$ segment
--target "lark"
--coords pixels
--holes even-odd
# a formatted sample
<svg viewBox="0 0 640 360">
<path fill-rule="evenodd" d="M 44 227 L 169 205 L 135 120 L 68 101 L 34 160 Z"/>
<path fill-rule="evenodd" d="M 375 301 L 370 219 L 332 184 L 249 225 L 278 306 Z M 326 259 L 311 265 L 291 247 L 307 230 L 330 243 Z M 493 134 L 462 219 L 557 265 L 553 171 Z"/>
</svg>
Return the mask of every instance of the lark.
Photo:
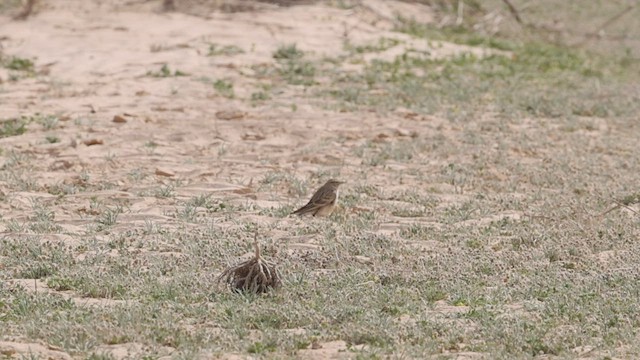
<svg viewBox="0 0 640 360">
<path fill-rule="evenodd" d="M 343 182 L 332 179 L 325 183 L 322 187 L 318 189 L 307 204 L 292 213 L 300 216 L 308 214 L 321 217 L 330 215 L 334 210 L 338 200 L 339 190 L 339 186 L 345 182 Z"/>
</svg>

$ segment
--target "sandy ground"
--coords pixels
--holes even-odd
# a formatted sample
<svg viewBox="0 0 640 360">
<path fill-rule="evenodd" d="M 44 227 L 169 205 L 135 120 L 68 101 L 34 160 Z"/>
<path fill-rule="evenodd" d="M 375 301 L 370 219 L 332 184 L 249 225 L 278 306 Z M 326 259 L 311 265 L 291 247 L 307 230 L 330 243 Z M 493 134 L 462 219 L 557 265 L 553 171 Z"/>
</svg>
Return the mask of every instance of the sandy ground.
<svg viewBox="0 0 640 360">
<path fill-rule="evenodd" d="M 259 181 L 274 172 L 289 174 L 314 188 L 320 175 L 329 173 L 346 180 L 359 176 L 360 160 L 351 150 L 367 141 L 387 141 L 440 131 L 445 137 L 449 127 L 439 118 L 418 115 L 401 109 L 387 114 L 331 111 L 322 101 L 305 96 L 304 87 L 286 86 L 275 92 L 272 99 L 254 107 L 248 99 L 262 81 L 257 73 L 262 66 L 274 64 L 273 53 L 284 44 L 295 43 L 312 58 L 341 55 L 346 40 L 354 44 L 372 43 L 383 37 L 403 39 L 405 44 L 374 55 L 391 59 L 409 46 L 429 53 L 433 57 L 448 56 L 465 50 L 482 55 L 485 50 L 444 43 L 423 43 L 392 31 L 394 11 L 409 12 L 422 21 L 432 21 L 428 7 L 380 0 L 365 2 L 365 6 L 352 10 L 320 5 L 305 5 L 283 8 L 264 4 L 251 11 L 228 13 L 200 10 L 199 17 L 179 12 L 162 13 L 157 2 L 61 0 L 40 5 L 35 15 L 26 21 L 12 21 L 6 14 L 0 17 L 0 36 L 3 53 L 35 60 L 37 76 L 9 82 L 9 71 L 1 69 L 0 120 L 21 116 L 54 115 L 60 120 L 51 130 L 33 123 L 24 135 L 0 139 L 4 163 L 15 153 L 25 155 L 30 171 L 15 176 L 35 181 L 36 185 L 19 192 L 5 182 L 0 182 L 0 191 L 5 198 L 0 204 L 3 218 L 23 222 L 33 214 L 34 200 L 48 205 L 55 213 L 56 223 L 63 227 L 62 234 L 45 234 L 46 239 L 73 242 L 76 237 L 65 234 L 82 233 L 87 225 L 95 222 L 91 202 L 126 206 L 111 232 L 142 225 L 151 220 L 170 227 L 176 219 L 166 214 L 175 209 L 175 202 L 206 194 L 240 204 L 254 203 L 262 207 L 302 204 L 307 194 L 293 193 L 284 187 L 273 192 L 260 191 Z M 26 347 L 50 359 L 70 358 L 57 349 L 17 342 L 0 342 L 3 355 L 24 354 Z M 419 184 L 410 176 L 404 177 L 402 185 L 387 177 L 371 175 L 366 182 L 392 191 L 401 186 L 447 186 L 443 184 Z M 301 355 L 310 358 L 340 357 L 346 344 L 337 342 L 304 351 Z M 211 44 L 236 46 L 245 52 L 232 55 L 206 56 Z M 222 78 L 234 84 L 234 99 L 219 95 L 210 82 Z M 49 189 L 66 186 L 83 188 L 59 203 Z M 153 77 L 147 73 L 159 71 L 163 63 L 190 76 Z M 267 217 L 251 213 L 240 214 L 238 221 L 275 221 Z M 172 186 L 176 196 L 171 200 L 153 195 L 161 188 Z M 379 231 L 397 231 L 402 221 L 391 218 Z M 391 164 L 398 171 L 410 170 L 411 164 Z M 126 357 L 120 349 L 110 349 L 116 358 Z M 44 139 L 51 134 L 61 140 L 51 144 Z M 24 287 L 36 286 L 33 281 L 25 281 Z M 39 291 L 46 291 L 46 284 L 40 283 Z M 416 158 L 416 165 L 428 161 Z"/>
<path fill-rule="evenodd" d="M 28 131 L 25 135 L 0 139 L 3 149 L 28 154 L 32 165 L 29 175 L 43 191 L 53 186 L 74 185 L 93 189 L 70 195 L 63 205 L 56 208 L 56 218 L 67 231 L 78 231 L 87 221 L 81 216 L 89 207 L 89 199 L 96 196 L 108 202 L 125 202 L 132 212 L 119 219 L 119 227 L 150 219 L 167 220 L 162 200 L 148 195 L 162 185 L 180 183 L 175 189 L 179 198 L 218 192 L 241 199 L 249 198 L 263 206 L 297 202 L 289 193 L 241 193 L 274 169 L 308 180 L 319 172 L 332 172 L 345 179 L 357 172 L 361 159 L 349 155 L 352 148 L 368 140 L 401 138 L 443 129 L 441 120 L 412 114 L 402 110 L 389 114 L 337 113 L 326 109 L 325 104 L 303 96 L 305 89 L 298 87 L 283 88 L 275 99 L 255 108 L 247 101 L 257 82 L 251 75 L 262 65 L 274 63 L 272 55 L 283 44 L 295 43 L 314 57 L 341 54 L 346 30 L 352 43 L 365 43 L 384 37 L 409 37 L 390 31 L 388 2 L 371 2 L 371 7 L 355 11 L 320 5 L 277 8 L 266 6 L 260 11 L 233 13 L 211 13 L 204 18 L 177 13 L 159 13 L 137 7 L 101 2 L 99 7 L 83 1 L 60 1 L 41 10 L 26 22 L 2 21 L 3 48 L 7 54 L 34 59 L 39 76 L 7 83 L 8 71 L 0 76 L 5 81 L 0 97 L 0 118 L 54 114 L 60 120 L 54 130 Z M 24 219 L 32 208 L 31 198 L 54 200 L 55 196 L 42 191 L 10 193 L 0 206 L 16 219 Z M 423 47 L 436 57 L 469 50 L 482 54 L 483 50 L 445 43 L 429 44 L 412 44 Z M 246 52 L 231 56 L 205 56 L 211 43 L 237 46 Z M 218 94 L 206 79 L 227 79 L 234 84 L 235 98 L 230 99 Z M 153 77 L 146 74 L 159 71 L 163 64 L 191 75 L 182 77 Z M 411 12 L 429 20 L 428 9 L 416 6 Z M 51 133 L 60 138 L 60 143 L 49 144 L 44 138 Z M 394 186 L 384 179 L 368 178 L 375 185 Z M 130 174 L 139 174 L 145 180 L 131 185 Z M 401 49 L 391 49 L 377 56 L 394 56 Z M 124 122 L 114 122 L 114 116 L 121 116 Z"/>
</svg>

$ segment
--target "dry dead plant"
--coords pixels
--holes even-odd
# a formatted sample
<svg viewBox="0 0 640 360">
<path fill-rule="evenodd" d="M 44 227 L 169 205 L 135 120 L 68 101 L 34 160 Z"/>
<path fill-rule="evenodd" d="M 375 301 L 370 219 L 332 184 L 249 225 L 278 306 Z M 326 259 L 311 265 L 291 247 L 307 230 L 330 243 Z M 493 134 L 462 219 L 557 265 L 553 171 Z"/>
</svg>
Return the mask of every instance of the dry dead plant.
<svg viewBox="0 0 640 360">
<path fill-rule="evenodd" d="M 174 0 L 163 0 L 163 10 L 166 11 L 175 11 L 176 9 L 175 3 Z"/>
<path fill-rule="evenodd" d="M 14 16 L 14 20 L 24 20 L 31 15 L 32 12 L 36 2 L 36 0 L 27 0 L 26 4 L 21 12 Z"/>
<path fill-rule="evenodd" d="M 254 293 L 265 293 L 272 289 L 278 289 L 281 285 L 280 275 L 274 264 L 262 258 L 260 247 L 258 243 L 256 230 L 254 237 L 254 244 L 255 254 L 253 258 L 234 266 L 225 269 L 218 278 L 218 283 L 223 282 L 235 291 L 246 291 Z"/>
</svg>

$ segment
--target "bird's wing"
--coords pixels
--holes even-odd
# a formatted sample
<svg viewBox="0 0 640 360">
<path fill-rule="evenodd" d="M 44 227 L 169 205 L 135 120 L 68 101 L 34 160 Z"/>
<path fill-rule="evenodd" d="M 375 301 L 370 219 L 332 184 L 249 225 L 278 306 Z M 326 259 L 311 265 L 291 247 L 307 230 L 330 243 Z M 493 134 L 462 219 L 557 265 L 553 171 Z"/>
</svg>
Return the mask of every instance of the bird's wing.
<svg viewBox="0 0 640 360">
<path fill-rule="evenodd" d="M 316 208 L 311 203 L 307 203 L 307 204 L 292 213 L 293 214 L 302 215 L 310 213 L 315 212 Z"/>
<path fill-rule="evenodd" d="M 310 201 L 306 205 L 292 213 L 301 215 L 309 213 L 313 213 L 320 208 L 329 205 L 335 201 L 336 196 L 335 192 L 325 188 L 320 188 L 312 197 Z"/>
<path fill-rule="evenodd" d="M 336 193 L 330 189 L 321 188 L 315 193 L 309 203 L 317 206 L 318 207 L 323 207 L 331 204 L 335 201 L 336 197 Z"/>
</svg>

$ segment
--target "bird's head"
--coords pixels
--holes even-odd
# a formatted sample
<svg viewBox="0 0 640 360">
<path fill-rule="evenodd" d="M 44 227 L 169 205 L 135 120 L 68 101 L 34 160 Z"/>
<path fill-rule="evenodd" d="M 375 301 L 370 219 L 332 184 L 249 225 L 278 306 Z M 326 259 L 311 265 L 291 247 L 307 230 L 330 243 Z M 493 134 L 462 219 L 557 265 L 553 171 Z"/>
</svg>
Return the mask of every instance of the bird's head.
<svg viewBox="0 0 640 360">
<path fill-rule="evenodd" d="M 336 179 L 331 179 L 327 181 L 326 185 L 331 185 L 336 187 L 340 185 L 345 183 L 346 182 L 335 180 Z"/>
</svg>

